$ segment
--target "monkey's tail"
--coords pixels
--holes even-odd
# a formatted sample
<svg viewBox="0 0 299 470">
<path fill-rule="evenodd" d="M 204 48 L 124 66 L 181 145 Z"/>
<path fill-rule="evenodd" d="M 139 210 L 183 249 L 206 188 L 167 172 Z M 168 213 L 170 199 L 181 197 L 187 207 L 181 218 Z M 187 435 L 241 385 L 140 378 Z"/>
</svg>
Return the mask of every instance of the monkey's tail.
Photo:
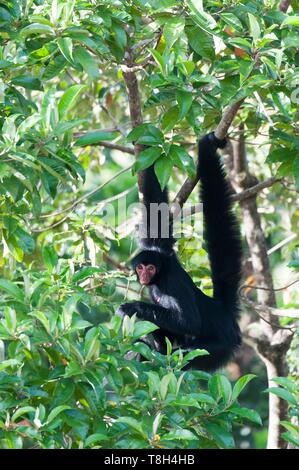
<svg viewBox="0 0 299 470">
<path fill-rule="evenodd" d="M 221 140 L 217 139 L 213 132 L 202 138 L 199 143 L 198 172 L 201 182 L 201 198 L 203 205 L 204 227 L 204 237 L 211 267 L 214 290 L 214 298 L 221 301 L 227 311 L 231 312 L 232 315 L 237 315 L 238 309 L 238 290 L 240 281 L 241 265 L 241 241 L 238 223 L 235 215 L 232 211 L 232 205 L 230 199 L 230 190 L 221 160 L 217 152 L 217 148 L 224 148 L 226 144 L 226 140 Z"/>
</svg>

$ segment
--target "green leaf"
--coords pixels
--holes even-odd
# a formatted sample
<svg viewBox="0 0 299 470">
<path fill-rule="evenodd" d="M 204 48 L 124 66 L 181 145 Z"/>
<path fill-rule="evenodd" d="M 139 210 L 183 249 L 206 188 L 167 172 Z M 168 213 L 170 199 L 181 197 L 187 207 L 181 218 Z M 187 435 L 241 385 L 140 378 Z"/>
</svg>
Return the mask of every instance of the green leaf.
<svg viewBox="0 0 299 470">
<path fill-rule="evenodd" d="M 33 34 L 46 35 L 55 35 L 55 32 L 53 28 L 48 25 L 39 23 L 32 23 L 21 30 L 21 36 L 26 37 Z"/>
<path fill-rule="evenodd" d="M 13 367 L 19 365 L 19 361 L 15 359 L 7 359 L 9 360 L 2 361 L 0 364 L 0 372 L 8 368 Z"/>
<path fill-rule="evenodd" d="M 293 405 L 297 405 L 297 402 L 295 398 L 291 393 L 284 389 L 277 387 L 269 387 L 271 388 L 267 388 L 264 392 L 269 392 L 285 400 L 289 403 Z"/>
<path fill-rule="evenodd" d="M 85 441 L 84 446 L 87 447 L 91 446 L 97 443 L 98 442 L 106 441 L 110 439 L 110 437 L 106 434 L 97 433 L 89 435 Z"/>
<path fill-rule="evenodd" d="M 221 13 L 220 15 L 223 21 L 230 26 L 231 26 L 236 30 L 240 32 L 244 31 L 243 30 L 243 26 L 241 22 L 238 18 L 238 17 L 231 13 Z"/>
<path fill-rule="evenodd" d="M 250 34 L 254 41 L 255 41 L 261 36 L 261 32 L 259 24 L 256 17 L 250 13 L 248 13 L 249 24 Z"/>
<path fill-rule="evenodd" d="M 164 131 L 164 132 L 168 132 L 173 129 L 176 124 L 179 120 L 179 107 L 177 106 L 173 106 L 166 111 L 162 119 L 161 124 Z"/>
<path fill-rule="evenodd" d="M 40 311 L 34 311 L 27 314 L 39 320 L 49 335 L 50 333 L 51 335 L 51 329 L 50 324 L 48 319 L 44 313 Z"/>
<path fill-rule="evenodd" d="M 38 79 L 33 77 L 22 75 L 16 77 L 11 80 L 11 83 L 16 86 L 20 86 L 26 89 L 35 90 L 43 90 L 42 82 Z"/>
<path fill-rule="evenodd" d="M 233 388 L 232 397 L 232 401 L 235 401 L 238 397 L 247 384 L 248 383 L 254 378 L 257 377 L 253 374 L 248 374 L 238 379 L 238 380 L 234 386 Z"/>
<path fill-rule="evenodd" d="M 182 37 L 183 31 L 184 33 L 185 19 L 182 17 L 172 17 L 168 19 L 167 20 L 165 24 L 164 23 L 163 34 L 166 44 L 166 49 L 169 51 L 175 42 Z"/>
<path fill-rule="evenodd" d="M 85 146 L 97 144 L 98 142 L 107 141 L 111 141 L 115 139 L 119 134 L 116 132 L 98 131 L 94 131 L 96 132 L 91 132 L 87 133 L 76 140 L 75 145 L 75 146 L 79 146 L 83 147 Z"/>
<path fill-rule="evenodd" d="M 171 355 L 172 351 L 172 344 L 170 340 L 166 337 L 165 336 L 166 346 L 166 355 L 169 356 Z"/>
<path fill-rule="evenodd" d="M 82 67 L 85 72 L 89 75 L 91 79 L 97 79 L 99 76 L 99 71 L 98 66 L 94 58 L 85 48 L 81 47 L 77 47 L 74 52 L 74 59 L 81 64 Z"/>
<path fill-rule="evenodd" d="M 26 253 L 30 254 L 34 251 L 35 247 L 35 243 L 33 238 L 19 226 L 15 229 L 14 235 L 17 240 L 19 247 Z"/>
<path fill-rule="evenodd" d="M 88 122 L 84 119 L 75 119 L 65 122 L 60 122 L 53 130 L 53 135 L 58 136 L 62 135 L 76 127 L 80 126 L 81 124 L 85 124 Z"/>
<path fill-rule="evenodd" d="M 135 419 L 130 417 L 121 417 L 116 420 L 116 422 L 117 422 L 125 424 L 142 436 L 143 438 L 147 440 L 148 438 L 147 434 L 146 433 L 142 428 L 141 423 Z"/>
<path fill-rule="evenodd" d="M 0 70 L 2 69 L 11 68 L 15 67 L 15 64 L 13 62 L 6 60 L 2 60 L 4 59 L 0 60 Z"/>
<path fill-rule="evenodd" d="M 160 147 L 150 147 L 140 152 L 135 163 L 134 162 L 133 171 L 134 173 L 140 171 L 141 171 L 149 167 L 160 157 L 162 152 L 162 148 Z"/>
<path fill-rule="evenodd" d="M 230 38 L 226 41 L 233 46 L 237 47 L 249 53 L 251 52 L 252 45 L 251 44 L 249 41 L 243 38 Z"/>
<path fill-rule="evenodd" d="M 213 398 L 217 401 L 222 398 L 225 404 L 229 403 L 231 399 L 232 395 L 232 388 L 230 383 L 228 379 L 224 375 L 220 374 L 215 374 L 210 378 L 208 386 L 209 386 L 209 390 Z"/>
<path fill-rule="evenodd" d="M 299 447 L 299 439 L 296 439 L 294 435 L 292 433 L 288 432 L 284 433 L 283 432 L 281 436 L 284 438 L 284 439 L 292 444 L 297 447 Z"/>
<path fill-rule="evenodd" d="M 299 269 L 299 259 L 295 259 L 297 260 L 294 260 L 289 263 L 288 262 L 288 267 L 295 268 L 295 269 Z M 299 316 L 299 311 L 298 313 L 298 318 Z"/>
<path fill-rule="evenodd" d="M 89 330 L 86 335 L 85 339 L 84 348 L 85 360 L 86 362 L 90 360 L 93 356 L 98 357 L 99 350 L 100 348 L 100 344 L 98 338 L 99 334 L 98 329 L 94 327 Z"/>
<path fill-rule="evenodd" d="M 65 58 L 61 55 L 57 55 L 57 56 L 53 58 L 45 68 L 43 73 L 42 76 L 43 80 L 50 80 L 53 78 L 58 76 L 67 65 L 67 62 Z"/>
<path fill-rule="evenodd" d="M 185 429 L 176 429 L 178 430 L 174 430 L 162 436 L 162 440 L 185 440 L 189 441 L 198 440 L 198 438 L 194 433 L 189 430 Z"/>
<path fill-rule="evenodd" d="M 227 431 L 219 425 L 214 423 L 210 423 L 208 422 L 204 424 L 206 429 L 216 441 L 220 447 L 229 448 L 233 448 L 234 446 L 234 440 L 232 434 Z"/>
<path fill-rule="evenodd" d="M 211 396 L 204 393 L 192 393 L 192 397 L 197 401 L 201 403 L 207 403 L 211 405 L 215 406 L 215 401 Z"/>
<path fill-rule="evenodd" d="M 125 29 L 121 25 L 117 23 L 113 23 L 112 29 L 114 33 L 115 41 L 118 47 L 123 51 L 125 48 L 127 44 L 127 37 Z"/>
<path fill-rule="evenodd" d="M 46 424 L 50 424 L 60 413 L 66 410 L 72 409 L 70 408 L 72 407 L 65 405 L 61 405 L 56 407 L 49 413 L 48 418 Z"/>
<path fill-rule="evenodd" d="M 173 403 L 172 401 L 172 405 L 179 407 L 183 406 L 200 408 L 200 406 L 197 400 L 194 398 L 190 396 L 181 396 L 183 397 L 178 397 Z"/>
<path fill-rule="evenodd" d="M 153 422 L 152 433 L 154 437 L 157 433 L 159 427 L 164 416 L 163 415 L 161 412 L 158 412 Z"/>
<path fill-rule="evenodd" d="M 260 416 L 259 415 L 255 410 L 242 407 L 240 407 L 237 405 L 233 405 L 226 409 L 227 410 L 243 418 L 245 418 L 257 424 L 262 426 L 262 421 Z"/>
<path fill-rule="evenodd" d="M 154 166 L 155 173 L 157 177 L 160 184 L 161 189 L 164 190 L 166 186 L 171 175 L 172 170 L 173 166 L 172 160 L 164 155 L 157 160 Z"/>
<path fill-rule="evenodd" d="M 282 22 L 281 27 L 282 28 L 287 25 L 299 26 L 299 16 L 292 15 L 294 16 L 289 16 Z"/>
<path fill-rule="evenodd" d="M 284 37 L 282 41 L 282 45 L 286 48 L 295 47 L 293 48 L 298 48 L 299 46 L 299 37 L 297 32 L 291 32 L 286 36 Z"/>
<path fill-rule="evenodd" d="M 86 85 L 73 85 L 64 93 L 59 102 L 58 105 L 59 119 L 63 119 L 67 113 L 75 104 L 80 94 L 86 89 Z"/>
<path fill-rule="evenodd" d="M 212 36 L 198 27 L 194 26 L 186 28 L 186 32 L 190 46 L 199 56 L 212 60 L 216 59 L 215 58 L 215 49 L 213 40 Z"/>
<path fill-rule="evenodd" d="M 15 332 L 17 325 L 17 319 L 15 310 L 9 307 L 4 307 L 4 314 L 7 327 L 8 331 L 13 335 Z"/>
<path fill-rule="evenodd" d="M 280 425 L 281 424 L 289 431 L 299 440 L 299 426 L 296 425 L 286 421 L 281 421 Z"/>
<path fill-rule="evenodd" d="M 134 328 L 133 333 L 132 335 L 134 339 L 136 339 L 149 334 L 154 331 L 158 329 L 157 325 L 154 324 L 148 321 L 139 321 L 134 324 Z"/>
<path fill-rule="evenodd" d="M 278 377 L 276 378 L 271 379 L 271 380 L 285 388 L 291 393 L 295 393 L 297 391 L 298 387 L 298 386 L 294 379 L 294 381 L 285 377 Z M 298 312 L 298 318 L 299 316 L 299 310 Z M 299 259 L 298 261 L 298 266 L 299 264 Z M 286 315 L 287 317 L 287 314 Z"/>
<path fill-rule="evenodd" d="M 196 349 L 190 352 L 185 355 L 184 356 L 183 361 L 182 363 L 184 364 L 189 362 L 193 359 L 197 357 L 202 356 L 209 355 L 209 354 L 206 350 Z"/>
<path fill-rule="evenodd" d="M 194 177 L 196 173 L 196 171 L 194 161 L 192 158 L 186 151 L 183 147 L 173 144 L 172 144 L 169 151 L 168 155 L 172 160 L 175 165 L 180 169 L 187 172 L 187 173 L 190 177 Z"/>
<path fill-rule="evenodd" d="M 213 17 L 209 14 L 204 11 L 203 4 L 203 0 L 187 0 L 187 4 L 190 9 L 192 18 L 197 24 L 205 29 L 212 29 L 216 28 L 217 24 Z"/>
<path fill-rule="evenodd" d="M 73 282 L 78 282 L 83 280 L 91 276 L 96 273 L 102 272 L 102 269 L 100 268 L 88 266 L 86 267 L 84 267 L 80 270 L 76 272 L 73 276 Z"/>
<path fill-rule="evenodd" d="M 0 279 L 0 289 L 3 290 L 14 298 L 18 301 L 20 302 L 24 302 L 24 295 L 21 289 L 19 289 L 19 287 L 12 282 L 8 280 L 4 279 Z"/>
<path fill-rule="evenodd" d="M 16 261 L 20 262 L 24 259 L 23 258 L 24 253 L 23 252 L 19 246 L 16 239 L 13 235 L 7 236 L 5 232 L 6 231 L 3 231 L 3 235 L 6 243 L 12 256 L 16 259 Z M 1 285 L 0 287 L 1 289 Z"/>
<path fill-rule="evenodd" d="M 76 362 L 72 360 L 70 360 L 69 364 L 66 366 L 65 371 L 64 377 L 67 378 L 79 375 L 83 375 L 83 371 L 84 372 L 80 365 Z M 88 322 L 86 326 L 90 326 Z"/>
<path fill-rule="evenodd" d="M 43 260 L 49 271 L 51 271 L 57 266 L 58 262 L 58 257 L 56 252 L 54 249 L 54 247 L 47 245 L 49 246 L 44 246 L 42 249 L 42 254 Z"/>
<path fill-rule="evenodd" d="M 294 177 L 295 179 L 296 187 L 299 191 L 299 157 L 297 157 L 294 161 L 293 166 Z"/>
<path fill-rule="evenodd" d="M 166 66 L 165 63 L 164 59 L 160 53 L 155 49 L 149 48 L 149 50 L 153 56 L 155 60 L 159 67 L 162 74 L 165 75 Z"/>
<path fill-rule="evenodd" d="M 130 142 L 134 142 L 145 145 L 153 146 L 163 144 L 164 140 L 164 137 L 162 133 L 158 128 L 151 124 L 141 124 L 133 129 L 128 135 L 126 139 Z"/>
<path fill-rule="evenodd" d="M 18 418 L 24 414 L 31 413 L 29 412 L 34 412 L 36 411 L 34 407 L 30 406 L 25 406 L 20 408 L 12 415 L 11 420 L 13 422 L 15 422 Z"/>
<path fill-rule="evenodd" d="M 193 99 L 192 94 L 193 93 L 183 90 L 178 90 L 176 94 L 176 98 L 179 108 L 179 120 L 183 119 L 186 115 L 188 112 L 192 104 Z"/>
<path fill-rule="evenodd" d="M 57 39 L 57 43 L 60 50 L 65 59 L 72 65 L 74 65 L 73 52 L 73 42 L 71 38 L 67 37 L 61 37 Z"/>
<path fill-rule="evenodd" d="M 190 61 L 183 61 L 177 64 L 180 70 L 185 76 L 189 77 L 193 72 L 195 68 L 195 66 L 194 62 Z"/>
<path fill-rule="evenodd" d="M 169 372 L 171 373 L 169 373 L 162 377 L 160 385 L 160 391 L 161 399 L 164 400 L 165 400 L 168 391 L 168 387 L 170 382 L 173 377 L 173 373 Z"/>
</svg>

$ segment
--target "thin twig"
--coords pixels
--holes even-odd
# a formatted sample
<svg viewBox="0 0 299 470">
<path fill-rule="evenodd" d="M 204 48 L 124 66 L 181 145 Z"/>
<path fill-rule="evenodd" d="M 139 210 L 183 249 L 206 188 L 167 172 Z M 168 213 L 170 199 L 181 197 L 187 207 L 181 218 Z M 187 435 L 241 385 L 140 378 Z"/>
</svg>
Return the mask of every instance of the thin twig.
<svg viewBox="0 0 299 470">
<path fill-rule="evenodd" d="M 282 178 L 272 177 L 268 179 L 238 193 L 231 196 L 231 200 L 234 202 L 239 202 L 254 196 L 259 192 L 266 188 L 267 188 L 282 180 Z"/>
<path fill-rule="evenodd" d="M 129 147 L 113 143 L 114 142 L 104 141 L 100 141 L 100 142 L 84 144 L 84 145 L 81 146 L 100 146 L 111 149 L 118 150 L 122 152 L 134 155 L 134 149 Z"/>
<path fill-rule="evenodd" d="M 45 214 L 42 218 L 54 217 L 63 213 L 68 212 L 68 214 L 62 219 L 54 224 L 47 227 L 43 228 L 32 229 L 33 232 L 43 232 L 48 230 L 61 224 L 68 218 L 70 214 L 78 204 L 92 196 L 102 189 L 108 184 L 122 174 L 131 169 L 133 165 L 131 165 L 123 169 L 99 186 L 72 202 L 71 205 L 66 208 L 56 212 L 57 213 Z"/>
<path fill-rule="evenodd" d="M 290 287 L 296 283 L 299 282 L 299 278 L 287 285 L 279 288 L 274 288 L 272 289 L 260 286 L 247 285 L 247 284 L 242 285 L 239 289 L 239 293 L 241 294 L 242 290 L 246 289 L 247 288 L 258 290 L 271 291 L 276 291 L 274 292 L 282 291 Z M 298 315 L 299 317 L 299 313 L 298 311 Z"/>
</svg>

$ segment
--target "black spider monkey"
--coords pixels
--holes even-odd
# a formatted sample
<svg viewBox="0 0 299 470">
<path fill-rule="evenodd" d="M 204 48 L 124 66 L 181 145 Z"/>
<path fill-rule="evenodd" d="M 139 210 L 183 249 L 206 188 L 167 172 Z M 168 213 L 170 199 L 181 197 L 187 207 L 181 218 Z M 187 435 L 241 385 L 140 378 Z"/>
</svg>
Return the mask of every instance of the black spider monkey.
<svg viewBox="0 0 299 470">
<path fill-rule="evenodd" d="M 141 284 L 149 285 L 152 304 L 139 301 L 122 304 L 118 310 L 119 314 L 132 316 L 135 312 L 138 318 L 155 323 L 160 328 L 152 333 L 156 350 L 164 355 L 166 351 L 165 336 L 176 346 L 188 351 L 198 348 L 207 350 L 209 355 L 196 357 L 190 362 L 189 367 L 208 371 L 212 371 L 226 364 L 241 343 L 241 336 L 238 324 L 238 290 L 241 268 L 241 244 L 239 230 L 236 218 L 232 212 L 229 188 L 221 162 L 216 148 L 224 148 L 226 141 L 217 139 L 213 132 L 200 139 L 197 170 L 201 183 L 201 199 L 203 204 L 204 234 L 211 267 L 214 294 L 212 298 L 204 294 L 193 282 L 181 265 L 173 249 L 172 222 L 169 238 L 150 238 L 148 221 L 146 236 L 141 240 L 142 251 L 134 258 L 132 264 Z M 152 166 L 144 171 L 142 182 L 142 190 L 147 214 L 151 203 L 168 203 L 167 190 L 162 191 Z"/>
</svg>

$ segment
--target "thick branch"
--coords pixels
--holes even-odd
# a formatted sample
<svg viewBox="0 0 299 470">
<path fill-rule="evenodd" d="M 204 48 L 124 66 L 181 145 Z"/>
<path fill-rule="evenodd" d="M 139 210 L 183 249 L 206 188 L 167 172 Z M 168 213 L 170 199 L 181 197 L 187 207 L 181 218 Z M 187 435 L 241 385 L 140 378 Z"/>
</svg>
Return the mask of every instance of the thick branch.
<svg viewBox="0 0 299 470">
<path fill-rule="evenodd" d="M 287 375 L 286 354 L 292 338 L 292 331 L 280 327 L 278 318 L 271 309 L 276 307 L 276 302 L 265 237 L 262 227 L 261 220 L 256 201 L 256 196 L 254 195 L 239 202 L 243 218 L 245 233 L 250 252 L 252 266 L 258 287 L 257 294 L 258 302 L 264 305 L 260 321 L 250 328 L 250 335 L 256 346 L 257 350 L 267 369 L 269 387 L 274 377 Z M 232 185 L 237 192 L 250 190 L 252 186 L 256 186 L 256 179 L 250 172 L 246 160 L 246 150 L 242 143 L 237 144 L 233 142 L 233 146 L 226 148 L 232 164 L 230 168 L 230 177 Z M 286 418 L 287 407 L 284 402 L 275 395 L 269 394 L 269 419 L 267 448 L 279 448 L 285 445 L 281 436 L 282 429 L 279 422 Z"/>
<path fill-rule="evenodd" d="M 285 13 L 287 12 L 289 5 L 290 7 L 291 1 L 292 0 L 281 0 L 279 7 L 279 10 Z"/>
<path fill-rule="evenodd" d="M 242 103 L 243 103 L 244 99 L 242 99 L 232 104 L 230 107 L 225 110 L 220 122 L 217 127 L 215 131 L 215 136 L 219 139 L 223 140 L 226 136 L 230 126 Z"/>
<path fill-rule="evenodd" d="M 142 117 L 140 96 L 137 78 L 136 73 L 132 69 L 134 66 L 130 52 L 128 50 L 127 57 L 127 63 L 125 67 L 123 67 L 123 76 L 126 84 L 128 95 L 129 107 L 132 126 L 134 128 L 143 123 Z M 142 188 L 143 184 L 144 172 L 140 171 L 138 175 L 139 198 L 142 203 L 143 197 L 143 193 Z M 134 152 L 136 156 L 143 150 L 143 145 L 135 144 L 134 148 Z"/>
<path fill-rule="evenodd" d="M 220 139 L 224 139 L 231 124 L 236 114 L 244 100 L 239 100 L 228 108 L 225 111 L 220 122 L 217 127 L 215 131 L 215 136 Z M 181 207 L 183 206 L 186 201 L 196 185 L 198 181 L 198 177 L 193 178 L 195 179 L 187 178 L 183 185 L 177 194 L 173 202 Z"/>
</svg>

